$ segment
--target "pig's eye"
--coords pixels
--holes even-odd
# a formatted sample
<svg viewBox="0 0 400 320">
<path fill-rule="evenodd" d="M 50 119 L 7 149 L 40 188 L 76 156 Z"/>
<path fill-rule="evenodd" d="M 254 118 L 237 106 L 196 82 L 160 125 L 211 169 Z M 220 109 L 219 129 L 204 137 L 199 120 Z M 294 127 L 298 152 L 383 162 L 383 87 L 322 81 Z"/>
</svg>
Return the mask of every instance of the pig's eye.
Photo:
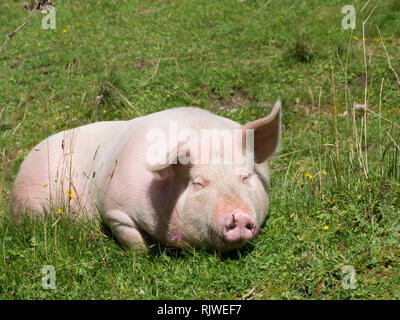
<svg viewBox="0 0 400 320">
<path fill-rule="evenodd" d="M 193 186 L 197 189 L 201 189 L 205 187 L 206 187 L 207 183 L 207 182 L 203 177 L 199 176 L 195 177 L 192 181 Z"/>
</svg>

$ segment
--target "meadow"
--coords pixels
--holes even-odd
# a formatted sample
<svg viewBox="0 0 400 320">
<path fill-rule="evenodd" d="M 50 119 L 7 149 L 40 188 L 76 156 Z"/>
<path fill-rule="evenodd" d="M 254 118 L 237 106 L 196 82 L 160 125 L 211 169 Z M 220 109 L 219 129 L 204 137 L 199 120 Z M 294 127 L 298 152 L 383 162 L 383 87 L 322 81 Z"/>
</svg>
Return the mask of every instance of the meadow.
<svg viewBox="0 0 400 320">
<path fill-rule="evenodd" d="M 108 0 L 76 1 L 55 1 L 56 29 L 42 29 L 42 20 L 45 15 L 39 12 L 4 47 L 0 55 L 0 299 L 400 299 L 400 0 L 325 1 L 221 0 Z M 268 114 L 272 105 L 280 96 L 283 106 L 281 151 L 270 161 L 271 181 L 269 217 L 260 236 L 241 250 L 228 254 L 221 254 L 217 251 L 179 250 L 156 244 L 144 255 L 122 249 L 102 227 L 99 222 L 77 223 L 57 213 L 16 227 L 9 219 L 12 185 L 19 167 L 27 153 L 39 142 L 53 133 L 97 121 L 129 119 L 165 109 L 189 105 L 206 109 L 244 124 Z M 27 19 L 27 12 L 18 0 L 0 2 L 0 44 Z M 56 273 L 56 289 L 42 289 L 42 268 L 46 265 L 54 266 Z M 342 7 L 353 4 L 356 11 L 355 29 L 344 29 Z"/>
</svg>

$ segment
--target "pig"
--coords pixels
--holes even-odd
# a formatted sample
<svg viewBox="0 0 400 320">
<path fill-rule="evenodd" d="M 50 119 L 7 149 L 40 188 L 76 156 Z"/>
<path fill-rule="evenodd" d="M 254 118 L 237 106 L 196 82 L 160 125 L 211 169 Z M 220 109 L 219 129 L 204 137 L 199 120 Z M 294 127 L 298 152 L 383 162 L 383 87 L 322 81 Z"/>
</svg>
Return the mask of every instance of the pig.
<svg viewBox="0 0 400 320">
<path fill-rule="evenodd" d="M 126 121 L 107 121 L 94 123 L 54 134 L 35 146 L 22 163 L 13 186 L 13 216 L 18 221 L 27 215 L 33 217 L 53 213 L 88 219 L 100 218 L 121 245 L 141 251 L 148 249 L 149 239 L 156 240 L 169 246 L 180 247 L 212 248 L 223 251 L 237 249 L 256 237 L 266 220 L 269 200 L 269 177 L 268 160 L 277 149 L 280 138 L 281 104 L 279 99 L 268 116 L 243 125 L 200 108 L 186 107 L 174 108 Z M 219 140 L 215 146 L 203 142 L 219 132 L 224 132 L 224 144 Z M 204 138 L 203 132 L 212 134 Z"/>
</svg>

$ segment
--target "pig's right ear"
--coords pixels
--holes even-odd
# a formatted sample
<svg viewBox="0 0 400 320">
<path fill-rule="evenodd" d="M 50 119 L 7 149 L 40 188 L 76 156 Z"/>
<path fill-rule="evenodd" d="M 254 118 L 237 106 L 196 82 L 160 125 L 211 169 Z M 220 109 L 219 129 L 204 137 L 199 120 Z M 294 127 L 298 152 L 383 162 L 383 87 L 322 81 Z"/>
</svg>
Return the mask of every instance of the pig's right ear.
<svg viewBox="0 0 400 320">
<path fill-rule="evenodd" d="M 250 122 L 244 125 L 243 130 L 243 139 L 245 139 L 245 135 L 246 129 L 250 129 L 254 130 L 254 159 L 256 163 L 261 163 L 267 160 L 274 152 L 277 148 L 279 143 L 280 137 L 281 115 L 281 103 L 279 99 L 275 104 L 273 110 L 267 117 Z"/>
<path fill-rule="evenodd" d="M 156 180 L 163 180 L 170 177 L 174 176 L 174 166 L 178 164 L 183 164 L 177 159 L 183 159 L 187 158 L 189 150 L 185 144 L 179 144 L 179 146 L 166 151 L 159 160 L 147 159 L 146 164 L 146 169 L 151 172 Z"/>
</svg>

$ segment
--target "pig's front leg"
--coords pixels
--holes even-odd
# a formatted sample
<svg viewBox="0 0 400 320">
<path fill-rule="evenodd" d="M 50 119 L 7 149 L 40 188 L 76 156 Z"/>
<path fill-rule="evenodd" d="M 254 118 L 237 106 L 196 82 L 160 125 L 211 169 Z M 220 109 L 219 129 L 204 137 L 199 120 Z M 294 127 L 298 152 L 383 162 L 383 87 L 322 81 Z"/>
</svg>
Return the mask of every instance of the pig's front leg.
<svg viewBox="0 0 400 320">
<path fill-rule="evenodd" d="M 122 245 L 140 252 L 143 252 L 147 250 L 147 247 L 144 240 L 142 235 L 138 229 L 136 225 L 128 215 L 122 211 L 118 210 L 111 210 L 106 212 L 103 216 L 104 221 L 110 228 L 113 234 Z"/>
</svg>

